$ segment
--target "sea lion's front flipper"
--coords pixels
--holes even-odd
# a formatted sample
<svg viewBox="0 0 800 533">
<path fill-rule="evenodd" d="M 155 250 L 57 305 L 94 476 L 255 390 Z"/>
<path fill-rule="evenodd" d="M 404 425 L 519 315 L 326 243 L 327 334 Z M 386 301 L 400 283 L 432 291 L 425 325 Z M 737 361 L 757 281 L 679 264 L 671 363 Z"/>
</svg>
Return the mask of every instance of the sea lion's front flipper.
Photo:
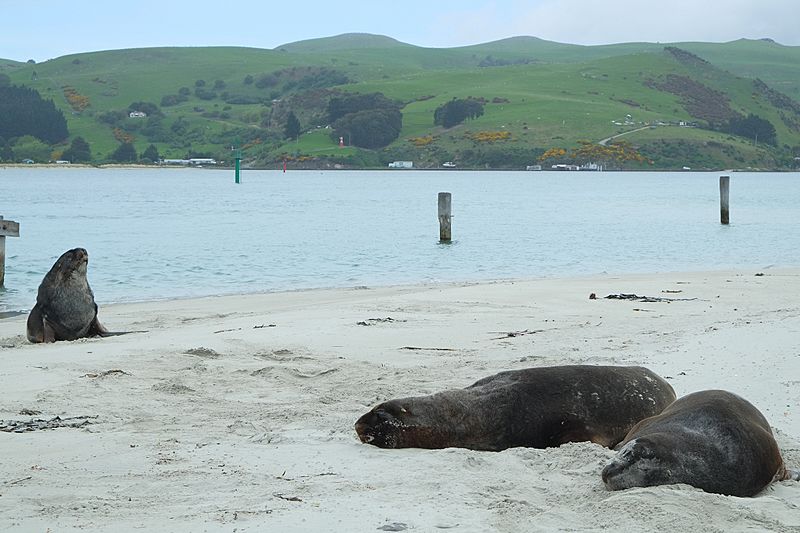
<svg viewBox="0 0 800 533">
<path fill-rule="evenodd" d="M 47 343 L 56 342 L 56 336 L 54 328 L 50 324 L 45 318 L 43 326 L 44 332 L 44 338 L 43 342 Z"/>
<path fill-rule="evenodd" d="M 46 343 L 55 342 L 56 338 L 54 328 L 48 322 L 40 305 L 35 304 L 28 317 L 26 325 L 26 336 L 30 343 Z"/>
</svg>

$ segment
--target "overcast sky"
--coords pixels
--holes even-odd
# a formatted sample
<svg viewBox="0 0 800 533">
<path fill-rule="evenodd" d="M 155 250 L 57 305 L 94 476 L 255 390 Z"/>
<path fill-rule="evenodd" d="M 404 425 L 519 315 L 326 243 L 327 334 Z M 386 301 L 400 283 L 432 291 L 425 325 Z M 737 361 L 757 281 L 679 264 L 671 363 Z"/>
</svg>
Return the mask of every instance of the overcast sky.
<svg viewBox="0 0 800 533">
<path fill-rule="evenodd" d="M 285 43 L 352 32 L 383 34 L 411 44 L 429 47 L 452 47 L 481 43 L 513 36 L 528 35 L 565 43 L 598 44 L 638 41 L 661 42 L 700 41 L 723 42 L 743 38 L 769 38 L 786 45 L 800 45 L 800 0 L 406 0 L 400 1 L 368 0 L 359 2 L 348 0 L 259 0 L 205 1 L 138 0 L 117 2 L 112 0 L 0 0 L 0 57 L 21 61 L 31 59 L 42 61 L 67 54 L 100 50 L 160 46 L 211 46 L 222 45 L 274 48 Z"/>
</svg>

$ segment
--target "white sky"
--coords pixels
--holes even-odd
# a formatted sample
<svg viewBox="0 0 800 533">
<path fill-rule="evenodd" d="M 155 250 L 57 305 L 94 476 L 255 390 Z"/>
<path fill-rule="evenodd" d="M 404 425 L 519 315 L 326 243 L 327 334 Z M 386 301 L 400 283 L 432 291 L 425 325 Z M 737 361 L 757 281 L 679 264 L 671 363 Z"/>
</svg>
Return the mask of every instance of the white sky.
<svg viewBox="0 0 800 533">
<path fill-rule="evenodd" d="M 564 43 L 597 44 L 638 41 L 659 42 L 701 41 L 722 42 L 744 38 L 771 38 L 784 45 L 800 46 L 800 0 L 438 0 L 368 1 L 336 0 L 257 0 L 207 1 L 136 0 L 129 2 L 86 0 L 0 0 L 0 58 L 40 61 L 73 53 L 112 49 L 160 46 L 213 46 L 222 45 L 273 48 L 289 42 L 352 32 L 381 34 L 418 46 L 450 47 L 481 43 L 519 35 L 529 35 Z"/>
</svg>

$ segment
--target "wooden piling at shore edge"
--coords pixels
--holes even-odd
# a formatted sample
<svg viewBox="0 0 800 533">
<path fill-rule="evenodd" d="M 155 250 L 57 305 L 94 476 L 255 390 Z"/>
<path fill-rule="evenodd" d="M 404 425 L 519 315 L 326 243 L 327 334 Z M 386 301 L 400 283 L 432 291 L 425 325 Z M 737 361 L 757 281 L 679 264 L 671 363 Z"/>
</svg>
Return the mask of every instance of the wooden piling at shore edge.
<svg viewBox="0 0 800 533">
<path fill-rule="evenodd" d="M 730 176 L 720 176 L 720 219 L 722 225 L 729 225 L 729 196 Z"/>
<path fill-rule="evenodd" d="M 438 214 L 440 230 L 440 242 L 451 242 L 451 193 L 447 192 L 440 192 L 438 195 Z"/>
<path fill-rule="evenodd" d="M 16 221 L 5 220 L 3 216 L 0 215 L 0 287 L 4 286 L 5 266 L 5 240 L 7 236 L 14 237 L 19 237 L 19 225 Z"/>
</svg>

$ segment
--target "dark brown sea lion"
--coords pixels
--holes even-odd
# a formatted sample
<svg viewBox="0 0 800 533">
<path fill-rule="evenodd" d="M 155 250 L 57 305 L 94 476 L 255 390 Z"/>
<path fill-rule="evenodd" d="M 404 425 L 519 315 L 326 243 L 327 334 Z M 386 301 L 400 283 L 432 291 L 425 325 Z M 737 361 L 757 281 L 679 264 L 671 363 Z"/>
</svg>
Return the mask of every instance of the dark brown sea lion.
<svg viewBox="0 0 800 533">
<path fill-rule="evenodd" d="M 590 441 L 609 447 L 618 443 L 639 420 L 659 413 L 675 399 L 675 393 L 667 382 L 646 368 L 638 367 L 576 365 L 532 368 L 503 372 L 480 380 L 467 388 L 446 391 L 427 396 L 396 399 L 382 403 L 358 419 L 354 427 L 362 442 L 385 448 L 405 448 L 410 447 L 434 449 L 452 447 L 497 451 L 512 447 L 544 448 L 558 446 L 567 442 Z"/>
<path fill-rule="evenodd" d="M 602 478 L 607 488 L 611 490 L 680 483 L 688 484 L 708 492 L 736 496 L 754 496 L 774 480 L 800 479 L 800 473 L 786 469 L 776 442 L 766 419 L 755 407 L 746 400 L 730 392 L 719 390 L 709 390 L 690 394 L 676 401 L 659 414 L 641 421 L 633 427 L 620 445 L 618 455 L 602 470 Z"/>
<path fill-rule="evenodd" d="M 97 320 L 97 306 L 87 280 L 88 252 L 82 248 L 75 248 L 64 253 L 45 276 L 38 289 L 37 300 L 28 317 L 26 332 L 28 340 L 33 343 L 50 342 L 61 340 L 73 340 L 83 337 L 110 334 Z"/>
</svg>

